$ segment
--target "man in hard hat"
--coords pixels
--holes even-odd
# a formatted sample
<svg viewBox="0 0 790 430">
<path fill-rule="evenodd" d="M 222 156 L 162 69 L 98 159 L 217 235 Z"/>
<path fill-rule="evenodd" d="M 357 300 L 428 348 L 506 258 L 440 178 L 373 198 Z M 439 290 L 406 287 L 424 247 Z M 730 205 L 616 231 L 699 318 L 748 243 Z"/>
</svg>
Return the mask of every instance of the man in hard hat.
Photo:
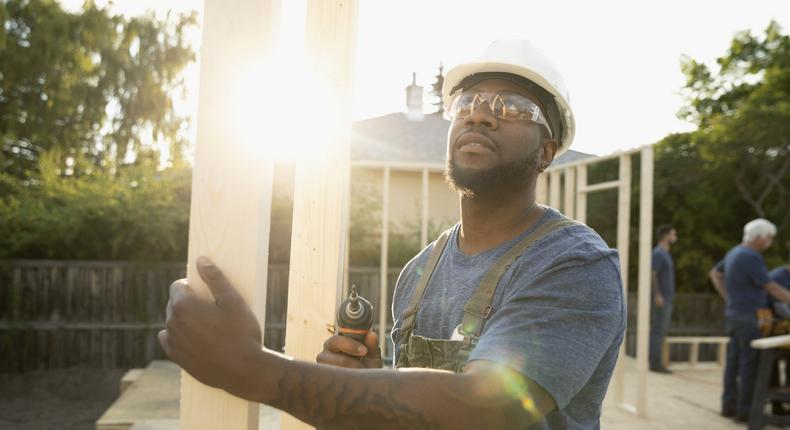
<svg viewBox="0 0 790 430">
<path fill-rule="evenodd" d="M 574 132 L 574 120 L 564 82 L 546 58 L 525 41 L 493 42 L 480 59 L 451 68 L 444 81 L 443 101 L 452 121 L 448 135 L 447 178 L 460 195 L 461 221 L 407 264 L 397 283 L 393 302 L 395 369 L 383 369 L 376 335 L 370 332 L 362 343 L 338 335 L 328 339 L 316 364 L 288 360 L 260 347 L 260 330 L 254 317 L 218 269 L 205 259 L 198 260 L 198 270 L 219 301 L 217 305 L 199 300 L 182 280 L 174 283 L 167 327 L 159 336 L 166 353 L 197 379 L 241 397 L 277 407 L 310 424 L 326 428 L 505 429 L 524 428 L 581 429 L 598 428 L 602 401 L 615 365 L 625 326 L 625 312 L 617 254 L 592 230 L 534 202 L 536 180 L 558 154 L 570 147 Z"/>
</svg>

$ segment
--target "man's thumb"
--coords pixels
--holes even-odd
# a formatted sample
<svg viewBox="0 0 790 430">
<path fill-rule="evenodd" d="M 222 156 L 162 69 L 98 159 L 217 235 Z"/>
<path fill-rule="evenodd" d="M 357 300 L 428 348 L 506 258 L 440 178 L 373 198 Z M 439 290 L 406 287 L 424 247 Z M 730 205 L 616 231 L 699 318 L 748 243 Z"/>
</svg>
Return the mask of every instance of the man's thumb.
<svg viewBox="0 0 790 430">
<path fill-rule="evenodd" d="M 222 302 L 226 302 L 230 299 L 234 299 L 238 298 L 238 293 L 218 267 L 207 257 L 201 256 L 197 260 L 197 268 L 201 278 L 205 282 L 218 304 Z"/>
</svg>

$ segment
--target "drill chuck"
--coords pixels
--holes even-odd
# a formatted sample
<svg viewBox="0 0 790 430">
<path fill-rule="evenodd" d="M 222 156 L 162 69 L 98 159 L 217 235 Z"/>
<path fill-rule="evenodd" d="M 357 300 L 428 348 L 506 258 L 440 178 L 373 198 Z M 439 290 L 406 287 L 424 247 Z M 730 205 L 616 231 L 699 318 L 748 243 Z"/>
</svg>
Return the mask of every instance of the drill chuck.
<svg viewBox="0 0 790 430">
<path fill-rule="evenodd" d="M 363 297 L 358 294 L 356 286 L 352 284 L 350 296 L 342 302 L 338 310 L 337 317 L 338 334 L 345 336 L 350 337 L 362 343 L 367 332 L 371 330 L 373 322 L 373 307 L 371 303 Z"/>
</svg>

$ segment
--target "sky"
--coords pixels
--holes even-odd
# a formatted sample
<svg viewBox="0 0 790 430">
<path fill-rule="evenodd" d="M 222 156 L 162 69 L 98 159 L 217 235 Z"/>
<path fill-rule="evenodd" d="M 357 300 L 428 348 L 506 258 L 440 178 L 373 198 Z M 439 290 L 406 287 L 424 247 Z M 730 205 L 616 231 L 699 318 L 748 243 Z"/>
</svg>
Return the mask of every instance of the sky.
<svg viewBox="0 0 790 430">
<path fill-rule="evenodd" d="M 724 54 L 736 32 L 746 30 L 761 34 L 772 18 L 781 25 L 784 33 L 790 32 L 790 2 L 783 0 L 752 0 L 748 2 L 728 0 L 601 1 L 409 0 L 360 0 L 354 94 L 353 117 L 358 120 L 405 110 L 405 88 L 411 81 L 413 72 L 417 73 L 417 83 L 428 91 L 441 61 L 447 67 L 479 54 L 493 40 L 504 38 L 528 38 L 554 61 L 569 89 L 578 129 L 571 149 L 601 155 L 653 143 L 670 133 L 694 130 L 694 126 L 675 117 L 684 102 L 679 92 L 685 81 L 680 69 L 680 58 L 685 55 L 711 65 Z M 202 0 L 115 0 L 112 8 L 121 14 L 136 15 L 152 9 L 159 17 L 171 11 L 203 10 Z M 283 0 L 282 43 L 301 46 L 305 0 Z M 176 102 L 176 110 L 194 117 L 197 107 L 198 67 L 196 63 L 185 70 L 188 98 Z M 82 0 L 60 0 L 68 8 L 74 10 L 82 4 Z M 196 50 L 200 45 L 200 31 L 195 31 L 193 37 Z M 430 111 L 430 98 L 426 93 L 426 112 Z"/>
</svg>

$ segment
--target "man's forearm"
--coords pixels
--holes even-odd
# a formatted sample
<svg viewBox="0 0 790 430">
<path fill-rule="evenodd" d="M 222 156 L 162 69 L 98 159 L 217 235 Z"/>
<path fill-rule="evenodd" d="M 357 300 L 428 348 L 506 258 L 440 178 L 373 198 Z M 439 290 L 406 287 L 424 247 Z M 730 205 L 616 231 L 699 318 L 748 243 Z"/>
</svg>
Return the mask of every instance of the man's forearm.
<svg viewBox="0 0 790 430">
<path fill-rule="evenodd" d="M 412 371 L 374 370 L 354 370 L 289 360 L 264 351 L 256 369 L 251 370 L 251 376 L 258 386 L 256 398 L 251 399 L 280 409 L 310 424 L 322 428 L 363 429 L 372 428 L 391 429 L 474 428 L 513 428 L 514 423 L 525 424 L 538 420 L 535 415 L 527 413 L 522 406 L 531 402 L 485 394 L 495 391 L 497 387 L 484 387 L 475 380 L 476 376 L 423 369 Z"/>
<path fill-rule="evenodd" d="M 727 300 L 726 289 L 724 288 L 723 277 L 716 269 L 712 269 L 709 273 L 709 277 L 715 288 L 720 295 L 724 300 Z"/>
<path fill-rule="evenodd" d="M 782 286 L 775 282 L 769 282 L 765 287 L 769 294 L 778 300 L 784 303 L 790 303 L 790 291 L 786 290 Z"/>
<path fill-rule="evenodd" d="M 658 279 L 656 272 L 653 272 L 651 277 L 652 283 L 651 287 L 652 287 L 653 296 L 654 300 L 659 298 L 660 296 L 663 300 L 663 297 L 660 291 Z"/>
</svg>

